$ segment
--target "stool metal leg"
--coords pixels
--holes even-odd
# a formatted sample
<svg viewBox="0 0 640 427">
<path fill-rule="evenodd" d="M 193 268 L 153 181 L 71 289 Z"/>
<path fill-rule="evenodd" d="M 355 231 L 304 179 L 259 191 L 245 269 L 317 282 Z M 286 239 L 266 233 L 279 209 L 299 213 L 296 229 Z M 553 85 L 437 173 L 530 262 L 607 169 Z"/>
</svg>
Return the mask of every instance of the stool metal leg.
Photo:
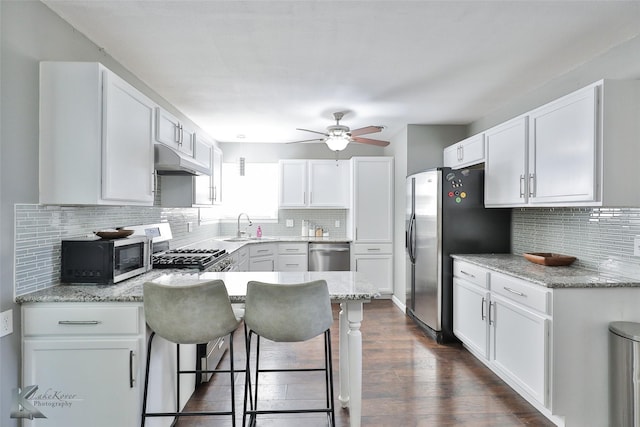
<svg viewBox="0 0 640 427">
<path fill-rule="evenodd" d="M 145 427 L 146 414 L 147 398 L 149 375 L 150 365 L 150 361 L 152 342 L 156 332 L 152 332 L 149 338 L 147 349 L 146 367 L 145 372 L 145 377 L 143 399 L 142 413 L 141 422 L 141 427 Z"/>
</svg>

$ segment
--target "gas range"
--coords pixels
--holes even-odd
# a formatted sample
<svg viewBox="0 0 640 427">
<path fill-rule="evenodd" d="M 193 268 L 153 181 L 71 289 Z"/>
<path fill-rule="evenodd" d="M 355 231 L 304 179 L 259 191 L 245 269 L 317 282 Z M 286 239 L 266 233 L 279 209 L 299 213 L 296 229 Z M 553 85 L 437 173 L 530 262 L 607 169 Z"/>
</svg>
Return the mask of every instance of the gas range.
<svg viewBox="0 0 640 427">
<path fill-rule="evenodd" d="M 152 264 L 153 268 L 197 268 L 200 270 L 206 270 L 214 266 L 226 256 L 226 250 L 214 249 L 174 249 L 161 253 L 152 255 Z M 220 266 L 221 269 L 227 266 Z"/>
</svg>

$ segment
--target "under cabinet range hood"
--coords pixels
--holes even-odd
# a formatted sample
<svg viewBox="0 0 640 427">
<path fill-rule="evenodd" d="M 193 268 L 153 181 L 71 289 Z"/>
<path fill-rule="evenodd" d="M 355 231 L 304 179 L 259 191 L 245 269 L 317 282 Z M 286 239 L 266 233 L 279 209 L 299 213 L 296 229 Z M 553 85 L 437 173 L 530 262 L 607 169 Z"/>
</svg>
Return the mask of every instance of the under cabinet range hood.
<svg viewBox="0 0 640 427">
<path fill-rule="evenodd" d="M 211 175 L 210 168 L 187 155 L 162 144 L 154 144 L 155 171 L 160 175 Z"/>
</svg>

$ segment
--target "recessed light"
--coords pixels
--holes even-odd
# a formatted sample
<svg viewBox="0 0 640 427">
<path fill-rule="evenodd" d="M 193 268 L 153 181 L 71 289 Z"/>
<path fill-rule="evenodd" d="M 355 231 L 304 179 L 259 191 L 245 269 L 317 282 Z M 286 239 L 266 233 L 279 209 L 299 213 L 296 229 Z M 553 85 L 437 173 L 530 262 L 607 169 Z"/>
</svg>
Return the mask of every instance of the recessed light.
<svg viewBox="0 0 640 427">
<path fill-rule="evenodd" d="M 243 134 L 237 134 L 236 138 L 239 139 L 243 139 L 247 137 Z"/>
</svg>

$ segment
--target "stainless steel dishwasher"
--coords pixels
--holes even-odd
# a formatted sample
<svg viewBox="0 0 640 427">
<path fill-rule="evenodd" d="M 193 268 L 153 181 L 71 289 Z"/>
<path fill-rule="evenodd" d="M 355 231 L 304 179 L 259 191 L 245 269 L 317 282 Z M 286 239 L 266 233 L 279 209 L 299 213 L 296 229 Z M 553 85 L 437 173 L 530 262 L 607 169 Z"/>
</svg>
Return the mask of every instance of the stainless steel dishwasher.
<svg viewBox="0 0 640 427">
<path fill-rule="evenodd" d="M 309 267 L 309 271 L 350 271 L 350 243 L 334 243 L 327 242 L 325 243 L 309 243 L 309 255 L 308 259 Z"/>
</svg>

